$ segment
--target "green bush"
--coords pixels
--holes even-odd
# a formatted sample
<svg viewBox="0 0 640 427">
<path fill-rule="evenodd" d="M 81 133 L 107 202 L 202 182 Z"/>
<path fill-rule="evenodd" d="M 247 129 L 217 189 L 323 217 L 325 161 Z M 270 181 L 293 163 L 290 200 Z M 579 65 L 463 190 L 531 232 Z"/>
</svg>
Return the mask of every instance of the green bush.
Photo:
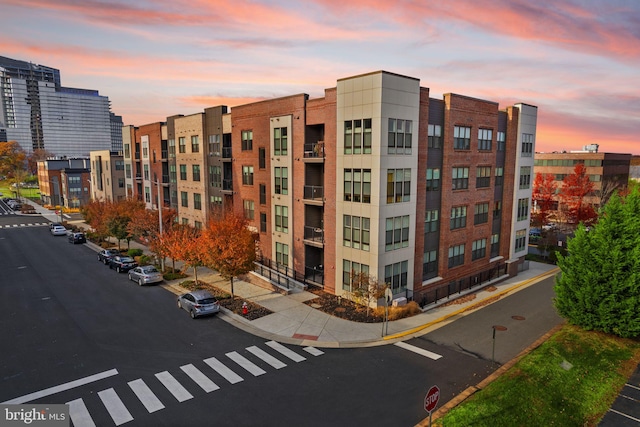
<svg viewBox="0 0 640 427">
<path fill-rule="evenodd" d="M 134 258 L 138 264 L 139 265 L 141 266 L 150 265 L 153 263 L 153 258 L 147 255 L 143 254 Z"/>
<path fill-rule="evenodd" d="M 171 271 L 163 274 L 163 279 L 169 281 L 179 279 L 187 277 L 187 275 L 179 271 Z"/>
<path fill-rule="evenodd" d="M 128 250 L 127 255 L 133 258 L 143 255 L 143 250 L 141 249 L 134 248 Z"/>
</svg>

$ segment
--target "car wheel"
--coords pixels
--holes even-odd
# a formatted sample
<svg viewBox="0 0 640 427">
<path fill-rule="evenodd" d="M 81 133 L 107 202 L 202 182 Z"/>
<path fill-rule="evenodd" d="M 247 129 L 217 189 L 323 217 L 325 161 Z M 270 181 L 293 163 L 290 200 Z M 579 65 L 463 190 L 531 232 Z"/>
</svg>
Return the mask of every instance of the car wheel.
<svg viewBox="0 0 640 427">
<path fill-rule="evenodd" d="M 99 254 L 97 258 L 99 262 L 103 262 L 100 257 Z"/>
<path fill-rule="evenodd" d="M 121 269 L 118 265 L 118 267 L 116 267 L 116 271 L 117 273 L 121 273 Z"/>
<path fill-rule="evenodd" d="M 138 279 L 138 285 L 141 286 L 143 285 L 143 283 L 142 279 Z"/>
<path fill-rule="evenodd" d="M 182 307 L 180 300 L 177 300 L 177 306 L 180 310 Z"/>
<path fill-rule="evenodd" d="M 103 259 L 104 266 L 105 265 L 109 264 L 108 263 L 107 259 Z"/>
<path fill-rule="evenodd" d="M 191 318 L 194 319 L 196 318 L 196 315 L 194 310 L 191 310 L 190 313 Z"/>
</svg>

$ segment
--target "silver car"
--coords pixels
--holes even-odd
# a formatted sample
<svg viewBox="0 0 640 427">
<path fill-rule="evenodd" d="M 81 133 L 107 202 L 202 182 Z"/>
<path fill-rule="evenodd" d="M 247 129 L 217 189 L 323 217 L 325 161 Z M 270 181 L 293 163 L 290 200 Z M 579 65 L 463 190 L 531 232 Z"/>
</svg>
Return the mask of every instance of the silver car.
<svg viewBox="0 0 640 427">
<path fill-rule="evenodd" d="M 215 297 L 209 292 L 205 290 L 195 290 L 177 297 L 177 303 L 178 308 L 182 308 L 189 312 L 192 319 L 194 319 L 199 316 L 206 315 L 215 314 L 219 312 L 220 308 L 219 304 Z"/>
<path fill-rule="evenodd" d="M 51 234 L 55 236 L 62 236 L 67 235 L 67 230 L 64 226 L 60 225 L 53 225 L 55 226 L 51 227 Z"/>
<path fill-rule="evenodd" d="M 157 283 L 163 281 L 162 274 L 153 266 L 139 266 L 129 271 L 128 275 L 129 279 L 136 282 L 141 286 L 145 284 Z"/>
</svg>

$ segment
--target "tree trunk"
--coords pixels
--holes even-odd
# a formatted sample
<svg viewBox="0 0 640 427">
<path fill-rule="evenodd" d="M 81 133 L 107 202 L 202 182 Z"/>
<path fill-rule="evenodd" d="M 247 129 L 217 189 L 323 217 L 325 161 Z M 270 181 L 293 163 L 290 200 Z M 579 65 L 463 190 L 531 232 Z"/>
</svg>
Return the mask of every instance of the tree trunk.
<svg viewBox="0 0 640 427">
<path fill-rule="evenodd" d="M 198 285 L 197 270 L 197 266 L 195 265 L 193 266 L 195 281 L 196 285 Z"/>
<path fill-rule="evenodd" d="M 234 278 L 232 277 L 230 278 L 231 290 L 231 295 L 233 299 L 234 296 Z"/>
</svg>

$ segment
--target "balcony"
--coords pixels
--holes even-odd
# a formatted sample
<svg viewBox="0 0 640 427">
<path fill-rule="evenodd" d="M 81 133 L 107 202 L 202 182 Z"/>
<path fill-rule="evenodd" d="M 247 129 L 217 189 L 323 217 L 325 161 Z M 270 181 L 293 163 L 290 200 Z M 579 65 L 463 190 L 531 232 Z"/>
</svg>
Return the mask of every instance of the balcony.
<svg viewBox="0 0 640 427">
<path fill-rule="evenodd" d="M 304 197 L 305 201 L 311 201 L 315 202 L 322 203 L 324 199 L 324 186 L 308 185 L 304 185 Z"/>
<path fill-rule="evenodd" d="M 232 155 L 232 148 L 230 147 L 223 147 L 222 150 L 222 155 L 223 159 L 231 159 Z"/>
<path fill-rule="evenodd" d="M 136 152 L 135 153 L 135 160 L 140 160 L 140 152 L 138 151 Z"/>
<path fill-rule="evenodd" d="M 137 180 L 135 181 L 142 181 L 142 175 L 140 173 L 136 173 L 135 179 Z"/>
<path fill-rule="evenodd" d="M 232 179 L 223 179 L 222 184 L 222 191 L 225 192 L 232 192 L 233 190 L 233 183 Z"/>
<path fill-rule="evenodd" d="M 310 143 L 304 144 L 304 160 L 322 160 L 323 162 L 325 156 L 324 143 L 323 141 L 319 141 L 315 143 Z"/>
<path fill-rule="evenodd" d="M 167 160 L 168 158 L 168 150 L 161 150 L 161 160 Z"/>
<path fill-rule="evenodd" d="M 162 184 L 168 184 L 170 183 L 170 179 L 169 175 L 162 175 Z"/>
<path fill-rule="evenodd" d="M 324 276 L 323 265 L 313 266 L 314 267 L 305 266 L 305 280 L 313 283 L 317 285 L 324 286 Z"/>
<path fill-rule="evenodd" d="M 305 225 L 304 230 L 304 241 L 306 244 L 310 244 L 317 247 L 322 247 L 324 244 L 324 232 L 323 228 L 313 226 L 309 226 Z"/>
</svg>

